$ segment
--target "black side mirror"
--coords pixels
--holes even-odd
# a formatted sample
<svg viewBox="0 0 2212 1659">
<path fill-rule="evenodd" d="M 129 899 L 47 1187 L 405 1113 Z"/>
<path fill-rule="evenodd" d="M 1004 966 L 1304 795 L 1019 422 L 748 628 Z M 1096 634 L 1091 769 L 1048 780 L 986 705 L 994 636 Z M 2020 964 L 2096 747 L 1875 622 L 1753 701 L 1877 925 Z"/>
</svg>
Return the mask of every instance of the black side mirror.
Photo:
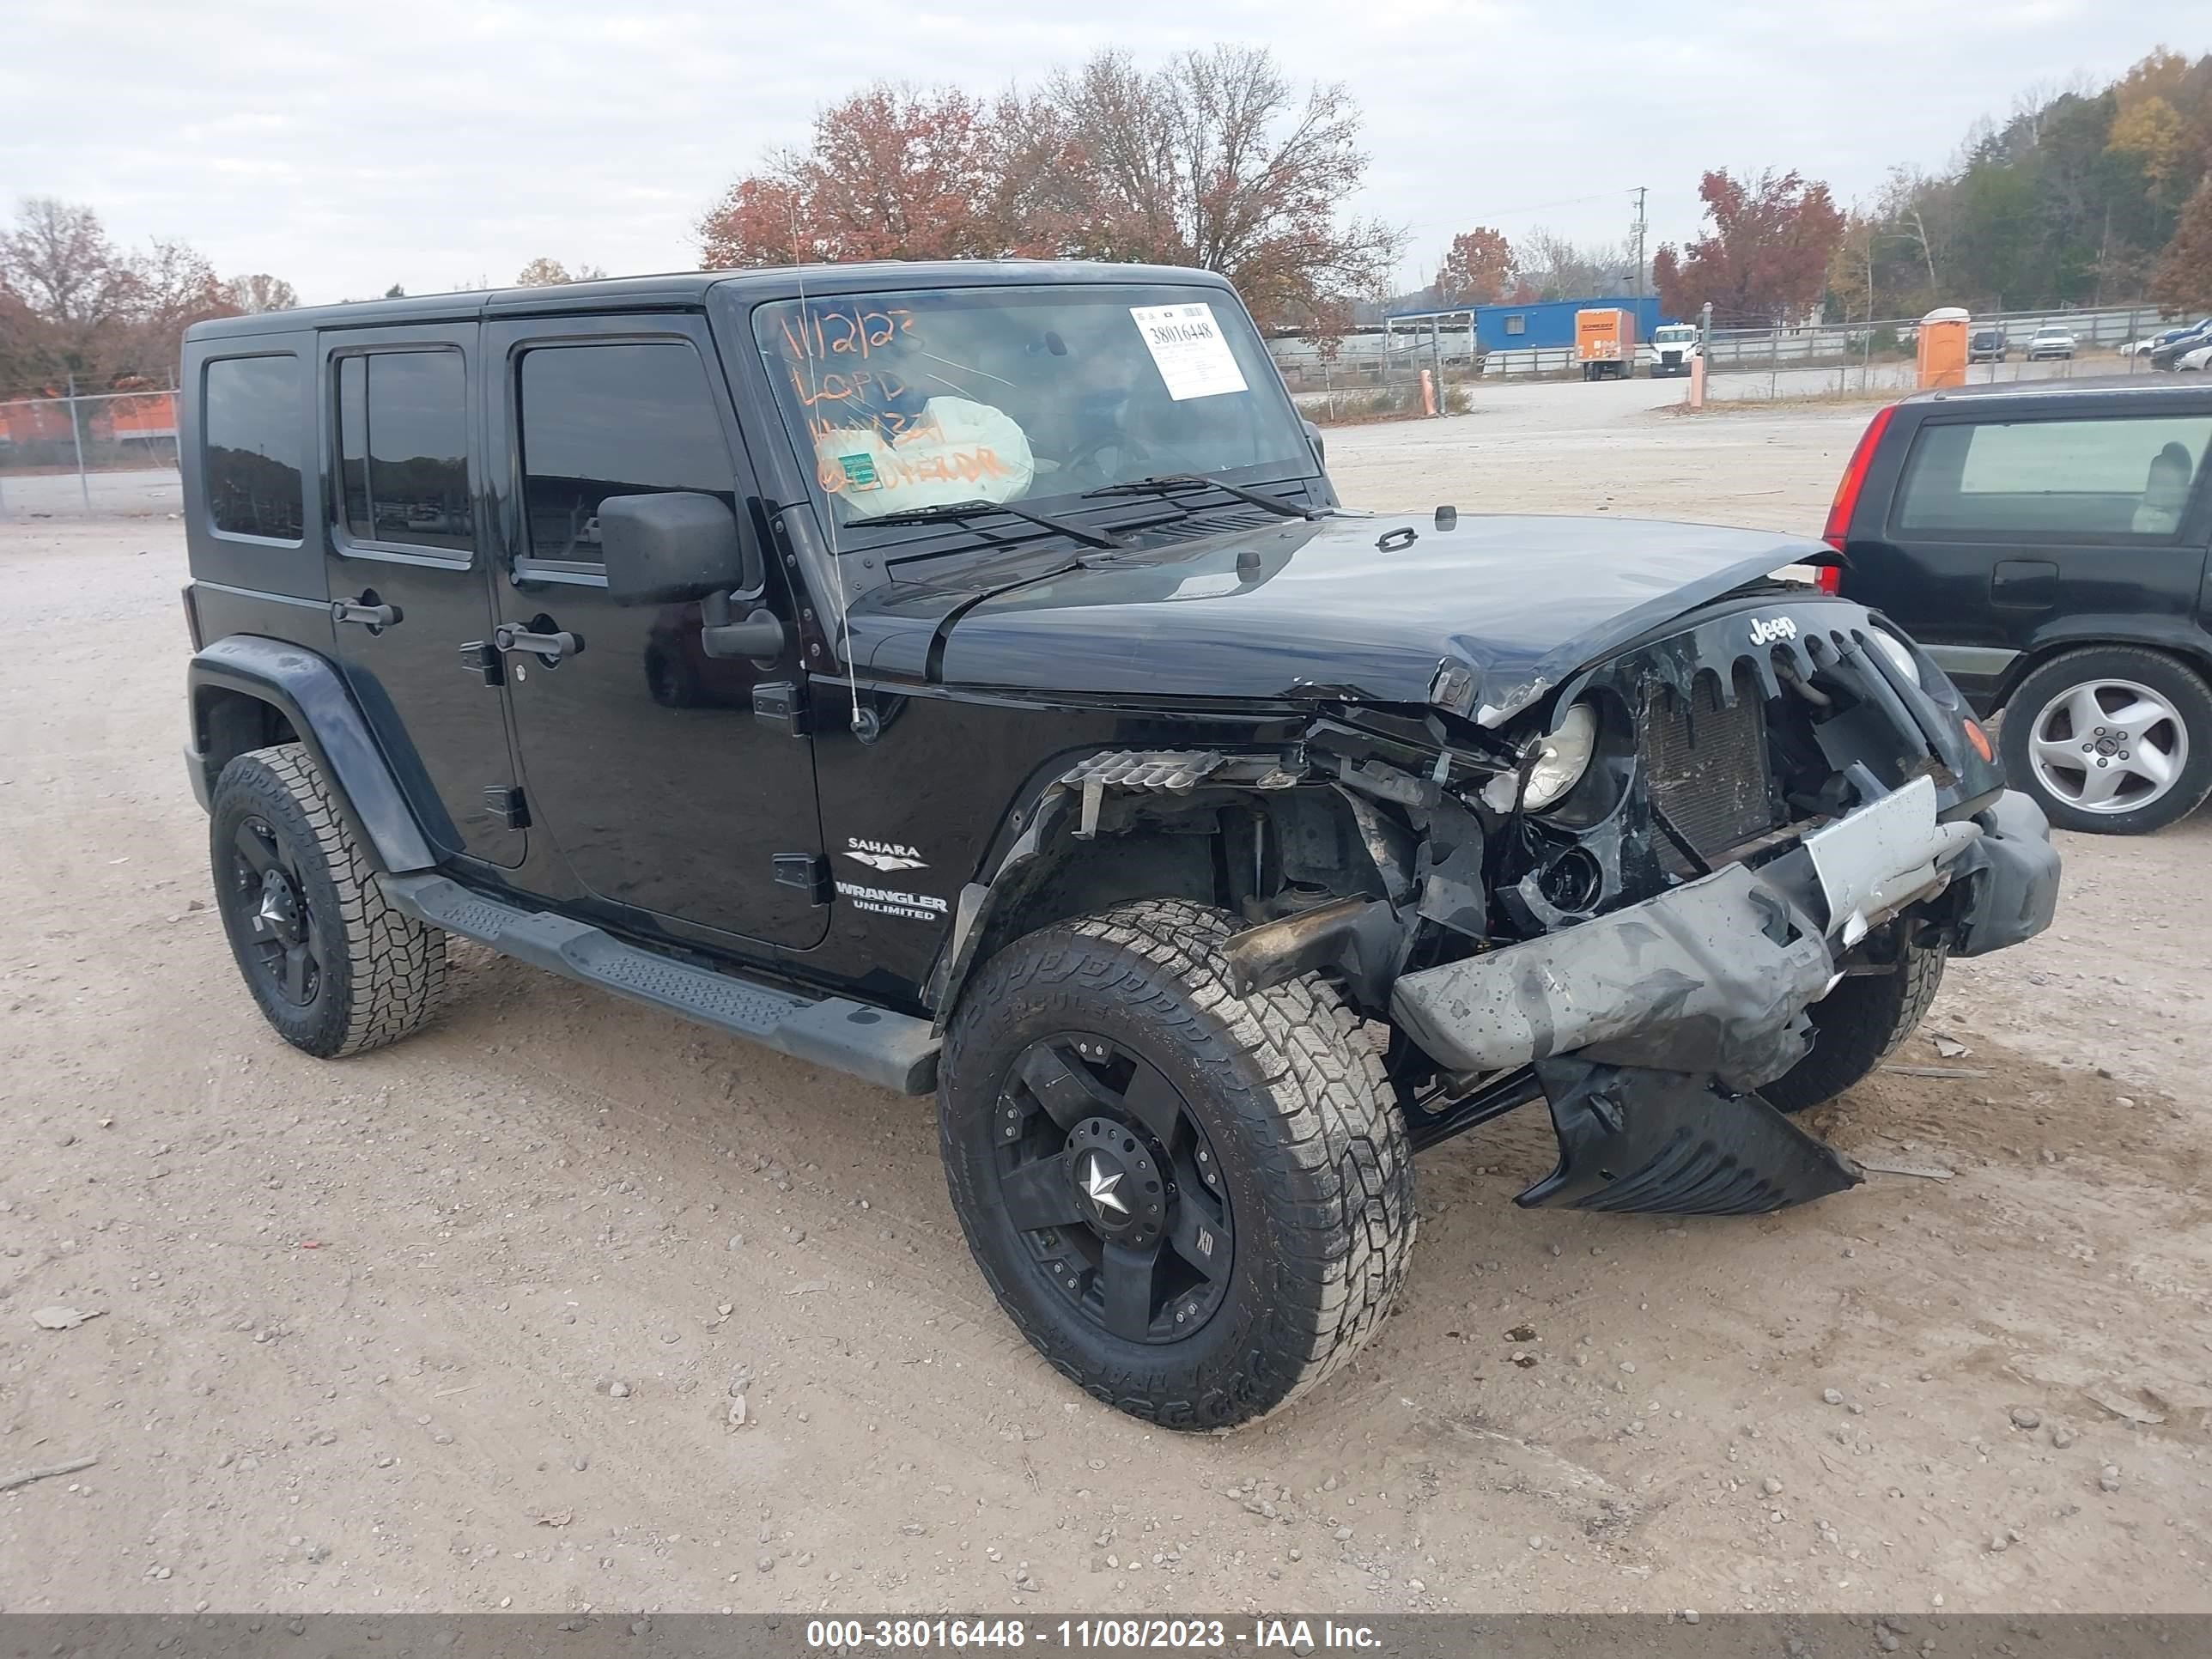
<svg viewBox="0 0 2212 1659">
<path fill-rule="evenodd" d="M 718 592 L 757 591 L 763 580 L 758 551 L 742 537 L 732 509 L 712 495 L 691 491 L 613 496 L 602 501 L 597 517 L 609 592 L 617 604 L 643 605 L 700 599 Z"/>
<path fill-rule="evenodd" d="M 1321 428 L 1311 420 L 1302 421 L 1304 432 L 1312 447 L 1316 462 L 1326 469 L 1325 441 Z"/>
</svg>

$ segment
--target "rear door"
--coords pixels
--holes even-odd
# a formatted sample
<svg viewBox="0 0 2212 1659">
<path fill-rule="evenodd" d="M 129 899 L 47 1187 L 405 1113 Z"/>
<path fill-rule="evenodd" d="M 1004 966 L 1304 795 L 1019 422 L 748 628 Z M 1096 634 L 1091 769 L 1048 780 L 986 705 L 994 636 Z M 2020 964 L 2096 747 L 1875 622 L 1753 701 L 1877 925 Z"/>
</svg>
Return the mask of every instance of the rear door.
<svg viewBox="0 0 2212 1659">
<path fill-rule="evenodd" d="M 320 337 L 323 446 L 331 477 L 328 582 L 339 663 L 433 840 L 444 850 L 508 868 L 521 863 L 526 847 L 501 693 L 477 649 L 493 631 L 471 437 L 482 415 L 471 390 L 480 325 L 466 322 L 325 331 Z"/>
<path fill-rule="evenodd" d="M 700 648 L 700 605 L 617 605 L 608 595 L 598 533 L 598 507 L 609 496 L 666 490 L 707 492 L 732 506 L 743 535 L 760 538 L 766 526 L 717 357 L 702 316 L 666 314 L 488 322 L 485 345 L 499 425 L 506 579 L 499 584 L 501 619 L 539 637 L 566 633 L 578 647 L 556 655 L 517 648 L 505 660 L 529 807 L 537 832 L 550 836 L 573 878 L 600 900 L 636 913 L 632 926 L 672 922 L 732 942 L 804 949 L 820 941 L 830 923 L 811 741 L 753 714 L 755 684 L 802 679 L 793 644 L 776 665 L 708 659 Z M 781 561 L 767 560 L 768 589 L 751 601 L 781 615 L 792 641 L 799 636 Z"/>
<path fill-rule="evenodd" d="M 2053 640 L 2172 637 L 2195 629 L 2207 553 L 2203 521 L 2189 507 L 2212 447 L 2212 398 L 2126 415 L 2073 408 L 2027 415 L 2008 413 L 1999 398 L 1925 416 L 1910 437 L 1881 524 L 1854 526 L 1846 588 L 1851 597 L 1885 611 L 1916 636 L 1968 693 L 1986 698 L 2000 686 L 2021 654 Z"/>
</svg>

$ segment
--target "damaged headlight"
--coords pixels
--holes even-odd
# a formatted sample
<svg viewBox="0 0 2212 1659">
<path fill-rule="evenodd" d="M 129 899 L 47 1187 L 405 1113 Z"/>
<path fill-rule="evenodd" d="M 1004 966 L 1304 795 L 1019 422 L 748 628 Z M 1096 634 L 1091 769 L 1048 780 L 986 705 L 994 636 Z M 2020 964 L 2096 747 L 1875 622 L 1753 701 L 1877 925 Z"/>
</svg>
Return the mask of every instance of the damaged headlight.
<svg viewBox="0 0 2212 1659">
<path fill-rule="evenodd" d="M 1870 628 L 1865 637 L 1905 678 L 1917 685 L 1922 684 L 1918 665 L 1910 648 L 1895 635 L 1880 628 Z"/>
<path fill-rule="evenodd" d="M 1538 753 L 1527 768 L 1527 785 L 1520 802 L 1526 810 L 1540 811 L 1554 805 L 1568 794 L 1588 770 L 1595 750 L 1599 724 L 1595 709 L 1587 702 L 1577 702 L 1567 712 L 1556 730 L 1538 739 Z M 1483 801 L 1498 811 L 1511 811 L 1521 785 L 1518 771 L 1494 777 L 1484 787 Z"/>
</svg>

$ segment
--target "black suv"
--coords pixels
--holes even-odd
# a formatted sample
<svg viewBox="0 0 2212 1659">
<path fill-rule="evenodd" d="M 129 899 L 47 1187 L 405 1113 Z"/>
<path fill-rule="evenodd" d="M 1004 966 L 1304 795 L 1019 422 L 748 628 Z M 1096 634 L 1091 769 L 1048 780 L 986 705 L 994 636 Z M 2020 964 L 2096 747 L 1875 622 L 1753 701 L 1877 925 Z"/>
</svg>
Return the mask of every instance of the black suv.
<svg viewBox="0 0 2212 1659">
<path fill-rule="evenodd" d="M 1052 1363 L 1103 1401 L 1178 1428 L 1228 1424 L 1270 1410 L 1327 1374 L 1376 1329 L 1405 1273 L 1415 1227 L 1411 1154 L 1526 1103 L 1548 1101 L 1560 1158 L 1519 1201 L 1625 1211 L 1758 1213 L 1852 1185 L 1857 1171 L 1785 1116 L 1862 1078 L 1926 1008 L 1946 957 L 2002 948 L 2048 924 L 2058 873 L 2041 816 L 2003 786 L 1982 731 L 1938 668 L 1880 617 L 1768 574 L 1826 549 L 1763 533 L 1635 522 L 1347 513 L 1236 294 L 1197 270 L 959 263 L 680 276 L 275 313 L 197 325 L 185 342 L 191 776 L 211 815 L 213 884 L 240 969 L 272 1026 L 308 1053 L 337 1057 L 406 1035 L 432 1008 L 449 933 L 896 1091 L 937 1093 L 952 1206 L 1007 1313 Z"/>
<path fill-rule="evenodd" d="M 1921 394 L 1876 412 L 1846 470 L 1831 512 L 1826 538 L 1844 557 L 1829 584 L 1906 627 L 1985 714 L 2003 708 L 2000 744 L 2010 778 L 2063 828 L 2117 833 L 2152 830 L 2193 810 L 2212 789 L 2212 596 L 2206 580 L 2212 542 L 2212 384 L 2135 380 L 1977 386 Z"/>
</svg>

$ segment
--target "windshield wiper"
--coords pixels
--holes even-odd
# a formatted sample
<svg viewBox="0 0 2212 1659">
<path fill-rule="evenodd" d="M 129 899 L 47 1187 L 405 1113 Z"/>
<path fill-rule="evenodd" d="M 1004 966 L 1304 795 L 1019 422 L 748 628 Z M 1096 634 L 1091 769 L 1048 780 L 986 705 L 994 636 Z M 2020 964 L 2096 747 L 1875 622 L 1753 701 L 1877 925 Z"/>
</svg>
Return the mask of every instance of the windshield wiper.
<svg viewBox="0 0 2212 1659">
<path fill-rule="evenodd" d="M 1218 479 L 1192 472 L 1156 476 L 1105 486 L 1084 492 L 1084 499 L 1145 494 L 1165 495 L 1176 490 L 1201 488 L 1217 489 L 1232 496 L 1284 516 L 1313 521 L 1323 515 L 1317 509 Z"/>
<path fill-rule="evenodd" d="M 1090 547 L 1104 550 L 1126 550 L 1133 545 L 1123 538 L 1068 520 L 1009 503 L 976 500 L 914 508 L 855 521 L 872 526 L 959 522 L 994 514 L 1005 514 L 1056 532 Z"/>
</svg>

